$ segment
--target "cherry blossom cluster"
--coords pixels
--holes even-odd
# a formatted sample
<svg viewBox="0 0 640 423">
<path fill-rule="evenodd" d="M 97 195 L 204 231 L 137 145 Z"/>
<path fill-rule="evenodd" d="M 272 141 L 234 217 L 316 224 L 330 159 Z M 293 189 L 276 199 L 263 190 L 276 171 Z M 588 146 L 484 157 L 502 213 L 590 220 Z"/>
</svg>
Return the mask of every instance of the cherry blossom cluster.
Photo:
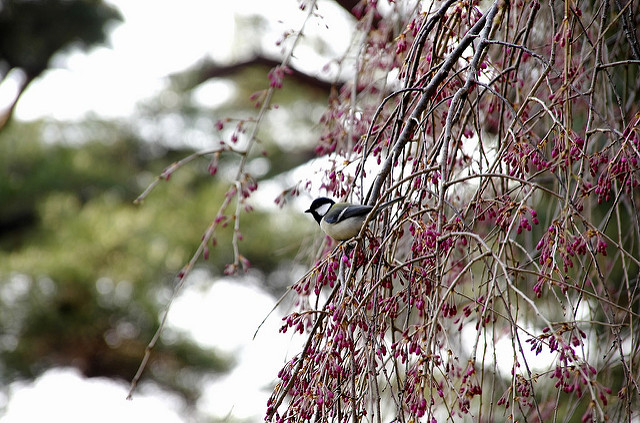
<svg viewBox="0 0 640 423">
<path fill-rule="evenodd" d="M 559 270 L 560 267 L 557 262 L 557 256 L 561 259 L 562 265 L 561 270 L 566 274 L 573 267 L 576 256 L 585 256 L 589 248 L 603 256 L 607 256 L 607 243 L 603 235 L 598 231 L 590 229 L 581 234 L 572 235 L 567 233 L 560 224 L 559 222 L 554 222 L 542 236 L 536 246 L 536 248 L 539 252 L 539 257 L 538 261 L 542 270 L 533 289 L 539 298 L 542 294 L 542 289 L 546 283 L 552 283 L 559 284 L 565 294 L 568 288 L 564 281 L 554 281 L 551 275 L 555 270 Z"/>
<path fill-rule="evenodd" d="M 542 334 L 526 340 L 531 346 L 531 350 L 539 354 L 545 347 L 552 353 L 557 353 L 557 363 L 553 371 L 549 372 L 549 377 L 555 380 L 555 387 L 567 394 L 571 394 L 580 399 L 585 391 L 593 391 L 604 407 L 609 403 L 607 397 L 612 394 L 612 389 L 596 381 L 597 371 L 595 367 L 580 359 L 576 351 L 578 349 L 584 348 L 585 332 L 571 325 L 564 324 L 554 329 L 548 327 L 544 329 Z M 582 421 L 590 421 L 593 417 L 593 407 L 589 406 L 582 417 Z M 568 334 L 568 339 L 563 336 Z"/>
<path fill-rule="evenodd" d="M 594 63 L 595 54 L 577 55 L 598 40 L 599 17 L 568 4 L 571 20 L 539 2 L 510 2 L 495 27 L 477 30 L 459 57 L 448 60 L 487 10 L 477 2 L 449 2 L 443 0 L 412 16 L 394 33 L 375 2 L 360 2 L 358 29 L 364 40 L 358 51 L 358 78 L 335 88 L 321 122 L 322 131 L 316 153 L 329 158 L 330 164 L 318 188 L 335 197 L 376 201 L 363 196 L 369 188 L 364 167 L 376 167 L 381 184 L 372 196 L 402 197 L 398 213 L 375 217 L 362 238 L 323 251 L 308 274 L 292 287 L 300 301 L 283 322 L 282 331 L 296 331 L 308 337 L 303 351 L 283 370 L 266 417 L 281 421 L 378 419 L 378 413 L 397 413 L 396 420 L 434 422 L 441 411 L 462 416 L 504 405 L 509 421 L 533 411 L 540 420 L 548 409 L 564 401 L 589 402 L 582 419 L 605 419 L 612 388 L 604 385 L 611 370 L 598 363 L 597 350 L 575 321 L 550 325 L 568 315 L 577 316 L 579 305 L 600 299 L 618 310 L 607 317 L 607 328 L 635 319 L 620 299 L 620 273 L 631 282 L 637 261 L 636 232 L 614 238 L 614 227 L 626 225 L 638 200 L 640 115 L 607 122 L 607 101 L 596 96 L 591 76 L 603 77 L 604 63 Z M 523 317 L 541 333 L 526 341 L 537 355 L 546 350 L 556 356 L 542 377 L 533 372 L 517 338 L 512 340 L 516 358 L 510 376 L 502 375 L 497 364 L 486 365 L 504 335 L 524 330 Z M 540 31 L 540 16 L 551 19 L 554 31 Z M 390 404 L 393 410 L 378 411 L 372 404 Z M 493 47 L 481 53 L 483 40 Z M 441 68 L 452 66 L 439 81 Z M 355 166 L 355 176 L 346 170 Z M 621 334 L 615 341 L 625 343 Z"/>
</svg>

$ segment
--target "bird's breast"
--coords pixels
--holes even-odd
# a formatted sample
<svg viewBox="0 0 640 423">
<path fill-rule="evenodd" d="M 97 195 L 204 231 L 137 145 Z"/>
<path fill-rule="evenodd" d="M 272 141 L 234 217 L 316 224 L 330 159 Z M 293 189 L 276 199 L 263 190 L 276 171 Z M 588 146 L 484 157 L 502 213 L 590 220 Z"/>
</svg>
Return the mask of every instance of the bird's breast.
<svg viewBox="0 0 640 423">
<path fill-rule="evenodd" d="M 362 216 L 352 217 L 335 224 L 328 224 L 323 220 L 319 223 L 323 231 L 332 238 L 338 241 L 344 241 L 357 236 L 360 231 L 360 229 L 366 218 L 366 216 Z"/>
</svg>

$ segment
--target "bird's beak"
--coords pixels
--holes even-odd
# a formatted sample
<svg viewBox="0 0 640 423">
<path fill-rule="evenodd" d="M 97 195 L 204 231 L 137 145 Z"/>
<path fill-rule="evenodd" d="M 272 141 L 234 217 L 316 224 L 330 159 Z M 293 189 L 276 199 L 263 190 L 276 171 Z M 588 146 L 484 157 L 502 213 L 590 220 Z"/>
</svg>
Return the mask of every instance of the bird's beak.
<svg viewBox="0 0 640 423">
<path fill-rule="evenodd" d="M 305 213 L 311 213 L 312 210 L 311 209 L 307 209 L 306 211 L 305 209 Z"/>
</svg>

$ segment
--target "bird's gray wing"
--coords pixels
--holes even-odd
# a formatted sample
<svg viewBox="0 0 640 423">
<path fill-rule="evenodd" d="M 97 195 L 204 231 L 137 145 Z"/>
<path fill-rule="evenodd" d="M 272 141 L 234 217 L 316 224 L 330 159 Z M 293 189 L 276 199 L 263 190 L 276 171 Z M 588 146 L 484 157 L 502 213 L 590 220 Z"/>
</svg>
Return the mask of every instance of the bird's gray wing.
<svg viewBox="0 0 640 423">
<path fill-rule="evenodd" d="M 373 206 L 363 205 L 352 205 L 347 207 L 338 214 L 330 216 L 325 216 L 324 220 L 328 223 L 333 224 L 348 218 L 353 217 L 364 217 L 372 210 Z"/>
</svg>

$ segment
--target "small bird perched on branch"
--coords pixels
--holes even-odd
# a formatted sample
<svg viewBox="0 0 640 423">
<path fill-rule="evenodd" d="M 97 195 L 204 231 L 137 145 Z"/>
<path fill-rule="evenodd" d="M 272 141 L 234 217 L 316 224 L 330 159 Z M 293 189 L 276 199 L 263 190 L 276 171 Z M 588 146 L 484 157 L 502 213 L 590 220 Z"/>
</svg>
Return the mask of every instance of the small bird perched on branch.
<svg viewBox="0 0 640 423">
<path fill-rule="evenodd" d="M 367 217 L 374 207 L 370 205 L 356 205 L 348 203 L 337 203 L 332 199 L 325 197 L 319 197 L 312 202 L 309 209 L 304 213 L 310 213 L 318 223 L 323 231 L 329 236 L 337 241 L 345 241 L 358 235 Z M 392 204 L 403 198 L 399 197 L 383 204 L 376 209 L 376 214 Z"/>
</svg>

